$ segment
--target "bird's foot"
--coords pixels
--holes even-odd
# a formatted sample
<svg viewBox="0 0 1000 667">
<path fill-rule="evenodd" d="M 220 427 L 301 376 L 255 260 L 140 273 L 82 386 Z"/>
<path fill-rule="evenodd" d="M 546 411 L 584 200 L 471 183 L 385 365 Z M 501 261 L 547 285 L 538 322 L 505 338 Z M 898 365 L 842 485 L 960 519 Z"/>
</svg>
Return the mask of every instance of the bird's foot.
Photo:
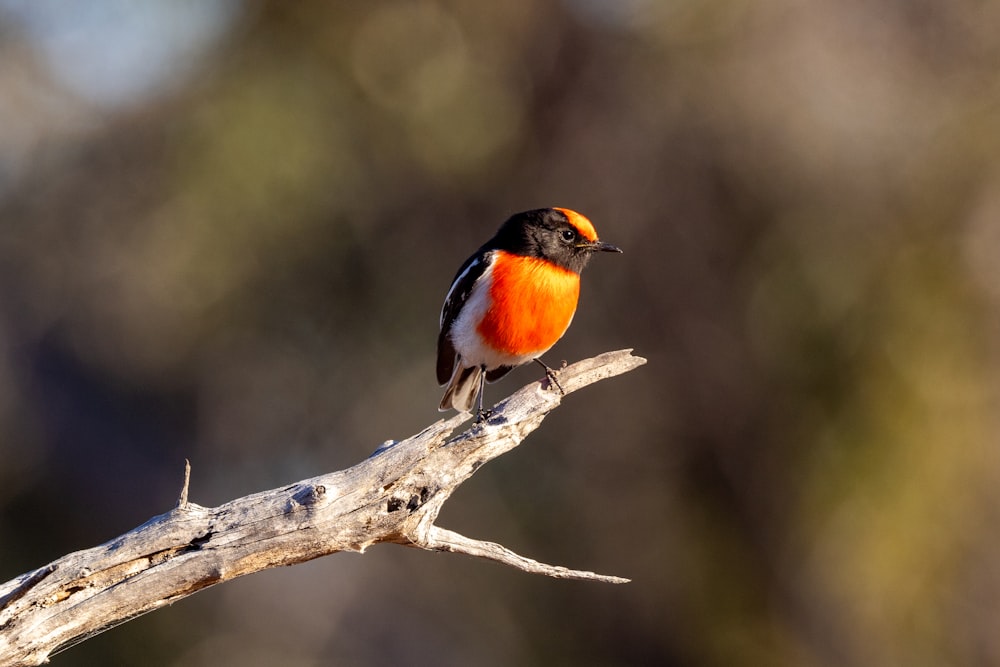
<svg viewBox="0 0 1000 667">
<path fill-rule="evenodd" d="M 565 392 L 558 380 L 557 375 L 557 371 L 551 368 L 539 359 L 535 359 L 536 362 L 543 367 L 550 387 L 553 385 L 558 389 L 560 395 L 565 395 Z M 562 368 L 566 368 L 566 363 L 563 361 Z"/>
</svg>

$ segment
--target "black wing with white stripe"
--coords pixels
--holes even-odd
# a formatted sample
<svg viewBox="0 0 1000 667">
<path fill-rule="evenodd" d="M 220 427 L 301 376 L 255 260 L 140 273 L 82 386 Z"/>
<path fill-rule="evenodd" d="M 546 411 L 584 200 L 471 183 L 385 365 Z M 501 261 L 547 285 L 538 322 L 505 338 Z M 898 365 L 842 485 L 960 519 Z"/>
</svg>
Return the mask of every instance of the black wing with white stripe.
<svg viewBox="0 0 1000 667">
<path fill-rule="evenodd" d="M 443 305 L 440 320 L 440 329 L 438 341 L 437 374 L 438 382 L 442 385 L 448 382 L 453 372 L 456 359 L 456 352 L 450 338 L 450 329 L 470 295 L 475 284 L 484 273 L 489 264 L 493 261 L 493 253 L 488 251 L 480 251 L 468 259 L 457 272 Z"/>
</svg>

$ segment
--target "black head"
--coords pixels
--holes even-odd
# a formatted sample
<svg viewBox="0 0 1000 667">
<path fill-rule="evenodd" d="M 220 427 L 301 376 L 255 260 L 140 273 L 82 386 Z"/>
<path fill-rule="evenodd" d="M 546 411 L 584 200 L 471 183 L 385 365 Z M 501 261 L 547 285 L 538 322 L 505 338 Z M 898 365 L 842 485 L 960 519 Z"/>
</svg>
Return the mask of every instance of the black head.
<svg viewBox="0 0 1000 667">
<path fill-rule="evenodd" d="M 490 249 L 498 249 L 518 255 L 543 258 L 577 273 L 581 272 L 595 251 L 622 252 L 618 247 L 599 241 L 592 223 L 584 216 L 571 210 L 562 208 L 544 208 L 515 214 L 506 221 L 486 247 Z"/>
</svg>

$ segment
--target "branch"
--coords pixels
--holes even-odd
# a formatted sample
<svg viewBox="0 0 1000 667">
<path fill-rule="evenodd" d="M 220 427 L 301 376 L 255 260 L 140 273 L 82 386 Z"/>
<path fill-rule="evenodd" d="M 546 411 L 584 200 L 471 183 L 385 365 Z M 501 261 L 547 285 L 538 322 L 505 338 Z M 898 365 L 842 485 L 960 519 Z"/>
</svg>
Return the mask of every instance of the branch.
<svg viewBox="0 0 1000 667">
<path fill-rule="evenodd" d="M 433 525 L 445 500 L 482 465 L 517 446 L 563 399 L 545 380 L 529 384 L 494 407 L 491 417 L 456 436 L 448 436 L 470 416 L 464 413 L 438 422 L 402 442 L 386 442 L 366 460 L 350 468 L 237 499 L 213 509 L 188 502 L 189 465 L 177 507 L 102 545 L 70 554 L 0 585 L 0 665 L 39 665 L 54 654 L 114 626 L 219 583 L 268 568 L 299 563 L 340 551 L 362 551 L 375 543 L 394 543 L 423 549 L 456 552 L 493 560 L 529 572 L 555 577 L 621 583 L 629 580 L 544 564 L 518 555 L 498 544 L 471 539 Z M 624 349 L 581 361 L 558 372 L 558 381 L 567 394 L 595 382 L 632 370 L 646 362 Z"/>
</svg>

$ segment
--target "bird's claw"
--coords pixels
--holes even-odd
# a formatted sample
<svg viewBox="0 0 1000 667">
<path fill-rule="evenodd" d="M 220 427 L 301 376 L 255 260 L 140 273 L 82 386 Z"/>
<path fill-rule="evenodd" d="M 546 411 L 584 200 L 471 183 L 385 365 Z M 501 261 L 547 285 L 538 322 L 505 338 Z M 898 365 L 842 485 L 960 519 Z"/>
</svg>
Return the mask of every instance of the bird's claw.
<svg viewBox="0 0 1000 667">
<path fill-rule="evenodd" d="M 553 369 L 546 367 L 546 377 L 549 382 L 549 386 L 555 385 L 561 395 L 565 396 L 565 391 L 559 382 L 557 376 L 557 371 Z"/>
</svg>

